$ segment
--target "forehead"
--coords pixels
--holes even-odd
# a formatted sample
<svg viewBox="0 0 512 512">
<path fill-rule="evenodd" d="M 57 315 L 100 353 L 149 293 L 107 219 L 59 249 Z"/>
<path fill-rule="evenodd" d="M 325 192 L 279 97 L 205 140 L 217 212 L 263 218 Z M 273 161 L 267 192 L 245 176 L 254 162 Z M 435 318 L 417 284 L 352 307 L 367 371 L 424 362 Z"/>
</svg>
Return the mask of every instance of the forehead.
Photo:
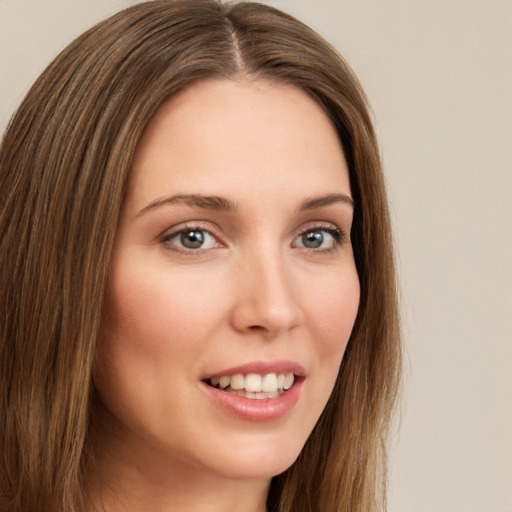
<svg viewBox="0 0 512 512">
<path fill-rule="evenodd" d="M 248 188 L 252 195 L 267 194 L 272 190 L 287 194 L 296 184 L 313 196 L 330 188 L 349 194 L 350 188 L 344 155 L 336 132 L 327 116 L 319 105 L 305 93 L 296 87 L 262 80 L 243 81 L 209 80 L 196 83 L 165 102 L 150 122 L 137 148 L 130 176 L 128 195 L 138 203 L 153 200 L 159 195 L 171 193 L 198 193 L 221 195 L 225 193 L 240 195 Z"/>
</svg>

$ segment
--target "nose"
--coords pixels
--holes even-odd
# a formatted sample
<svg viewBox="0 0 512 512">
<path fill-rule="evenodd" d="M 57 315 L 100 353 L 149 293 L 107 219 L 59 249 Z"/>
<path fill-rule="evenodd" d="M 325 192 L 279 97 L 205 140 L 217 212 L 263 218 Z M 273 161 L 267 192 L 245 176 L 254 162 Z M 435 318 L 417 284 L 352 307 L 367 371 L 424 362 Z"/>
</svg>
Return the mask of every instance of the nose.
<svg viewBox="0 0 512 512">
<path fill-rule="evenodd" d="M 289 331 L 300 325 L 304 319 L 304 314 L 298 298 L 298 284 L 292 275 L 291 269 L 287 269 L 282 257 L 275 255 L 260 253 L 241 262 L 233 277 L 236 289 L 234 295 L 235 299 L 231 317 L 233 327 L 239 332 L 247 334 L 258 334 L 267 339 L 271 339 Z"/>
</svg>

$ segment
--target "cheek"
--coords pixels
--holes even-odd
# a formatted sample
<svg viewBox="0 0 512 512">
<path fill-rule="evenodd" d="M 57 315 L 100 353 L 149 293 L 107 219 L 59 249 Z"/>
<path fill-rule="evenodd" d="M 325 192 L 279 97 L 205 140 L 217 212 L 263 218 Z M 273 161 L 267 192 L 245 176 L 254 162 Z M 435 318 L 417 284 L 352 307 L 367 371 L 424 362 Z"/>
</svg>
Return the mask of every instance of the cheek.
<svg viewBox="0 0 512 512">
<path fill-rule="evenodd" d="M 174 352 L 179 351 L 182 340 L 190 348 L 197 339 L 201 339 L 201 334 L 213 320 L 216 291 L 213 287 L 206 287 L 186 276 L 168 275 L 164 272 L 145 272 L 141 274 L 134 272 L 126 272 L 121 276 L 114 278 L 110 284 L 106 307 L 105 326 L 111 340 L 133 341 L 133 345 L 139 345 L 144 354 L 151 349 Z"/>
<path fill-rule="evenodd" d="M 358 278 L 354 268 L 354 272 L 333 275 L 326 279 L 319 279 L 314 287 L 310 287 L 308 293 L 302 296 L 308 298 L 304 308 L 308 311 L 308 346 L 311 357 L 310 371 L 303 390 L 304 401 L 301 421 L 294 427 L 298 430 L 302 429 L 301 434 L 305 440 L 318 420 L 328 401 L 336 382 L 340 366 L 358 311 L 360 291 Z"/>
<path fill-rule="evenodd" d="M 312 400 L 313 405 L 311 410 L 315 412 L 316 420 L 327 402 L 336 381 L 343 356 L 357 316 L 360 294 L 359 281 L 355 270 L 338 278 L 333 278 L 323 282 L 323 286 L 317 288 L 317 292 L 310 302 L 310 339 L 312 344 L 311 351 L 314 355 L 314 367 L 311 391 L 313 395 Z"/>
<path fill-rule="evenodd" d="M 107 291 L 101 337 L 96 360 L 95 383 L 101 394 L 128 396 L 132 393 L 134 399 L 138 396 L 159 397 L 158 390 L 169 390 L 175 379 L 182 378 L 183 369 L 192 367 L 202 340 L 201 330 L 206 328 L 200 317 L 204 315 L 198 295 L 191 292 L 185 284 L 165 278 L 165 274 L 148 271 L 141 272 L 137 270 L 113 273 Z"/>
<path fill-rule="evenodd" d="M 102 403 L 122 425 L 129 425 L 139 431 L 146 431 L 148 424 L 156 432 L 168 423 L 169 411 L 178 411 L 181 403 L 170 391 L 180 388 L 180 395 L 189 402 L 193 402 L 193 397 L 188 396 L 193 390 L 196 383 L 193 378 L 197 373 L 197 365 L 209 339 L 208 333 L 217 316 L 212 307 L 215 302 L 209 289 L 201 289 L 188 279 L 174 275 L 167 277 L 165 272 L 130 270 L 126 263 L 122 270 L 112 274 L 107 291 L 101 337 L 96 358 L 94 381 Z"/>
<path fill-rule="evenodd" d="M 310 302 L 310 313 L 311 323 L 314 327 L 318 349 L 330 353 L 339 353 L 341 357 L 353 327 L 359 306 L 360 291 L 358 275 L 354 272 L 337 279 L 332 279 L 324 283 Z"/>
</svg>

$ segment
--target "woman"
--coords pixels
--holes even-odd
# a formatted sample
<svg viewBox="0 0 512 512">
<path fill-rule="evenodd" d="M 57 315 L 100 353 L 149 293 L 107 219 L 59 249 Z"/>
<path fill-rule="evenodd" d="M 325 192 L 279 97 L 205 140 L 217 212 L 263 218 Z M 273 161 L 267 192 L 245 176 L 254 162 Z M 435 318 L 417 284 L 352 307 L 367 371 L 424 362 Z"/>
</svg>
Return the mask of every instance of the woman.
<svg viewBox="0 0 512 512">
<path fill-rule="evenodd" d="M 1 209 L 1 431 L 0 508 L 3 512 L 144 510 L 353 511 L 382 510 L 385 497 L 385 441 L 400 374 L 400 350 L 391 233 L 377 146 L 364 94 L 346 63 L 315 33 L 288 15 L 254 2 L 225 4 L 212 0 L 163 0 L 133 6 L 91 29 L 62 52 L 37 81 L 9 125 L 0 149 Z"/>
</svg>

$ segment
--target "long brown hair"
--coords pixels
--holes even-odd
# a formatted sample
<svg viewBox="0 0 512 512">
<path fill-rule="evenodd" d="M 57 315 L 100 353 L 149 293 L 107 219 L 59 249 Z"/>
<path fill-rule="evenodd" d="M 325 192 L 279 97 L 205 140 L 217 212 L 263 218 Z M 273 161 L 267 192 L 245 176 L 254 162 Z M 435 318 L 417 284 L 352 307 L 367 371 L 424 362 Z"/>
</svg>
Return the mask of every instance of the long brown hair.
<svg viewBox="0 0 512 512">
<path fill-rule="evenodd" d="M 348 163 L 355 210 L 352 236 L 361 289 L 359 312 L 333 394 L 298 459 L 287 471 L 272 480 L 268 501 L 269 512 L 366 512 L 385 509 L 386 438 L 400 378 L 401 356 L 392 242 L 386 196 L 378 149 L 367 102 L 358 81 L 344 60 L 317 34 L 297 20 L 273 8 L 251 2 L 224 4 L 216 0 L 159 0 L 133 6 L 97 25 L 69 45 L 38 79 L 12 119 L 0 146 L 0 319 L 0 511 L 5 512 L 77 512 L 85 509 L 84 469 L 88 461 L 87 438 L 93 387 L 91 374 L 115 232 L 133 154 L 144 129 L 163 101 L 194 81 L 209 78 L 261 77 L 302 88 L 323 107 L 337 129 Z"/>
</svg>

